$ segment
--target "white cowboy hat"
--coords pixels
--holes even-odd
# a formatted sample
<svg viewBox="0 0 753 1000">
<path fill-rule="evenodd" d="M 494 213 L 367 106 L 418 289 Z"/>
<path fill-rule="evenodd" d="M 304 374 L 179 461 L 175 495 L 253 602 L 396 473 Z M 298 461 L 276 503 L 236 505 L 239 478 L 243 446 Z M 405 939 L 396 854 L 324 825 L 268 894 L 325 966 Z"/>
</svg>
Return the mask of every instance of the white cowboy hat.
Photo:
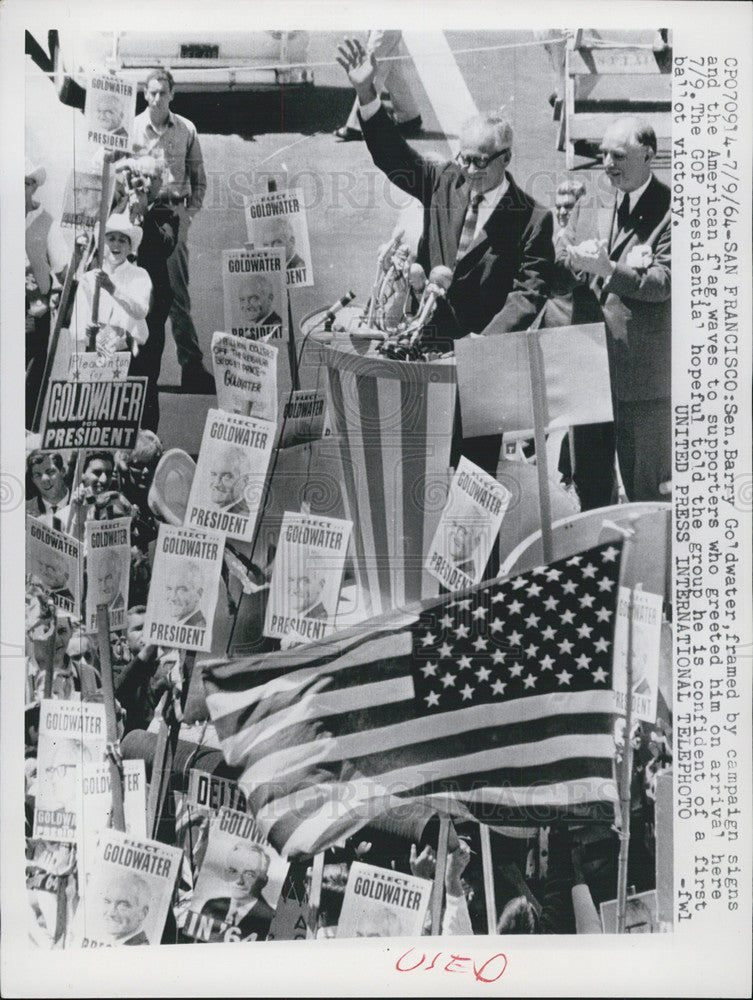
<svg viewBox="0 0 753 1000">
<path fill-rule="evenodd" d="M 129 238 L 131 245 L 131 253 L 136 254 L 142 238 L 142 229 L 138 226 L 132 223 L 127 215 L 120 213 L 113 213 L 108 219 L 106 225 L 106 233 L 113 232 L 121 232 Z"/>
<path fill-rule="evenodd" d="M 46 169 L 42 166 L 33 164 L 28 158 L 25 163 L 25 179 L 30 179 L 34 181 L 37 187 L 42 186 L 46 180 Z"/>
</svg>

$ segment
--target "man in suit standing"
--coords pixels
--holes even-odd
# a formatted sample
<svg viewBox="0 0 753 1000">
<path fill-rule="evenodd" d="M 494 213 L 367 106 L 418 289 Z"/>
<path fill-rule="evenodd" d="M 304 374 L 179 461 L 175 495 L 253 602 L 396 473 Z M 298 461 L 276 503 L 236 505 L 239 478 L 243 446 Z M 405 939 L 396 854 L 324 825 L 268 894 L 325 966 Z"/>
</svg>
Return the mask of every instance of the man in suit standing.
<svg viewBox="0 0 753 1000">
<path fill-rule="evenodd" d="M 671 190 L 653 175 L 651 167 L 656 151 L 656 138 L 652 127 L 631 115 L 617 120 L 606 131 L 601 146 L 606 174 L 617 193 L 608 240 L 590 240 L 564 249 L 561 259 L 574 272 L 587 274 L 600 301 L 606 328 L 615 424 L 616 448 L 624 487 L 630 501 L 666 500 L 671 476 Z"/>
<path fill-rule="evenodd" d="M 422 202 L 424 209 L 423 230 L 416 259 L 426 272 L 441 264 L 455 270 L 445 301 L 439 300 L 433 319 L 437 340 L 448 342 L 471 333 L 481 333 L 496 316 L 499 333 L 528 328 L 544 303 L 553 258 L 551 214 L 520 189 L 506 169 L 512 156 L 512 130 L 509 122 L 497 115 L 480 116 L 467 123 L 461 135 L 461 147 L 455 161 L 440 163 L 424 158 L 409 146 L 380 103 L 373 81 L 378 67 L 375 56 L 354 39 L 347 39 L 339 48 L 338 62 L 346 71 L 357 94 L 364 137 L 375 165 L 397 186 Z M 463 441 L 463 454 L 495 476 L 502 437 L 495 435 Z"/>
</svg>

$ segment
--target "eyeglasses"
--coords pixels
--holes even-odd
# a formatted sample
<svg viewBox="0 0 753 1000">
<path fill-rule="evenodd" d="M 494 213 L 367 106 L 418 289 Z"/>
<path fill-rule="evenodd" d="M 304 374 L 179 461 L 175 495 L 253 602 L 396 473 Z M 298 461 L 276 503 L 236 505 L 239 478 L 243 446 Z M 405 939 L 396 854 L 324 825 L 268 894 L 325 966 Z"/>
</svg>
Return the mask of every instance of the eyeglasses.
<svg viewBox="0 0 753 1000">
<path fill-rule="evenodd" d="M 74 768 L 78 765 L 71 763 L 60 763 L 56 765 L 50 765 L 45 768 L 45 773 L 48 778 L 53 778 L 61 779 L 66 777 L 69 770 Z"/>
<path fill-rule="evenodd" d="M 469 156 L 460 152 L 456 155 L 456 161 L 461 167 L 468 168 L 472 163 L 478 170 L 483 170 L 494 160 L 506 153 L 510 153 L 510 147 L 507 147 L 493 154 L 489 155 Z"/>
</svg>

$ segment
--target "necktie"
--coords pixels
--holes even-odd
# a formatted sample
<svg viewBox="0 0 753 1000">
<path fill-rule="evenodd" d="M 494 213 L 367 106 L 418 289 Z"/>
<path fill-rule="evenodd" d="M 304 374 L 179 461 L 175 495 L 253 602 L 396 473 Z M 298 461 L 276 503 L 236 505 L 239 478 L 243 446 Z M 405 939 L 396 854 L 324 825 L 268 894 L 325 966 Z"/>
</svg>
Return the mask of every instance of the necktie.
<svg viewBox="0 0 753 1000">
<path fill-rule="evenodd" d="M 617 219 L 618 231 L 626 230 L 627 226 L 630 213 L 630 203 L 629 194 L 625 193 L 617 213 Z"/>
<path fill-rule="evenodd" d="M 477 223 L 479 206 L 484 197 L 482 193 L 475 193 L 471 197 L 463 225 L 459 242 L 457 255 L 458 259 L 466 253 L 473 241 Z"/>
</svg>

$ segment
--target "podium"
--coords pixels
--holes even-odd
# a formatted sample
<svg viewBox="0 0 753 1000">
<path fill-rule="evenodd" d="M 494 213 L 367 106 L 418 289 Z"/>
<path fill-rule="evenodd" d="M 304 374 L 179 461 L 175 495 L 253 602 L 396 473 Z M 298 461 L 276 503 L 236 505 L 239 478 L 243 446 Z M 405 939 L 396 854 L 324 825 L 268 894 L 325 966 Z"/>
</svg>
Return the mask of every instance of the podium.
<svg viewBox="0 0 753 1000">
<path fill-rule="evenodd" d="M 420 599 L 439 595 L 439 583 L 422 568 L 444 506 L 449 480 L 449 464 L 456 399 L 455 358 L 423 363 L 395 361 L 376 354 L 373 346 L 384 335 L 358 326 L 361 308 L 350 308 L 338 314 L 338 323 L 345 331 L 317 334 L 323 312 L 304 319 L 300 327 L 321 349 L 328 376 L 330 421 L 342 464 L 345 517 L 353 521 L 353 555 L 356 578 L 369 617 Z"/>
</svg>

